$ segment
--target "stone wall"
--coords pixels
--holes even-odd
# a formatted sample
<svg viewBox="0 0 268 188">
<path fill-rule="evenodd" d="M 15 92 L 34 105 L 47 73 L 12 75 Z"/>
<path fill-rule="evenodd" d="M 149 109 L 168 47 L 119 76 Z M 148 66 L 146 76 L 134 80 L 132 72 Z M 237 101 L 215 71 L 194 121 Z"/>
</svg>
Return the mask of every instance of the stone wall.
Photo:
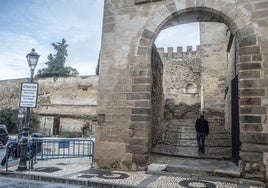
<svg viewBox="0 0 268 188">
<path fill-rule="evenodd" d="M 197 46 L 197 51 L 192 51 L 192 47 L 188 45 L 186 53 L 182 51 L 182 47 L 178 47 L 176 53 L 172 47 L 168 48 L 167 52 L 164 52 L 164 48 L 157 48 L 164 65 L 163 83 L 165 98 L 169 100 L 171 99 L 176 105 L 182 102 L 187 104 L 191 104 L 200 103 L 200 77 L 201 65 L 200 50 L 200 46 Z"/>
<path fill-rule="evenodd" d="M 28 82 L 28 79 L 24 78 L 25 79 L 2 80 L 0 80 L 0 86 L 1 84 L 0 91 L 1 95 L 0 96 L 0 107 L 9 107 L 14 109 L 19 108 L 19 101 L 21 85 L 22 82 Z"/>
<path fill-rule="evenodd" d="M 201 49 L 202 65 L 202 69 L 201 82 L 204 88 L 204 110 L 206 111 L 217 110 L 222 112 L 224 117 L 225 92 L 227 85 L 227 79 L 228 75 L 227 74 L 228 67 L 227 62 L 227 53 L 226 53 L 228 41 L 229 41 L 229 36 L 225 34 L 228 30 L 227 25 L 220 23 L 206 23 L 200 22 L 200 37 Z"/>
<path fill-rule="evenodd" d="M 95 160 L 99 167 L 116 167 L 122 169 L 136 169 L 140 158 L 145 159 L 149 150 L 148 139 L 151 133 L 151 114 L 146 110 L 138 111 L 137 108 L 151 109 L 151 89 L 152 83 L 151 60 L 151 53 L 153 44 L 160 31 L 171 26 L 197 21 L 202 22 L 223 22 L 235 36 L 238 42 L 239 76 L 239 110 L 240 126 L 259 126 L 263 129 L 255 133 L 249 130 L 240 132 L 240 141 L 245 144 L 252 144 L 252 146 L 259 144 L 264 145 L 268 143 L 267 109 L 268 104 L 267 85 L 268 65 L 267 28 L 267 15 L 268 5 L 265 0 L 255 1 L 228 1 L 224 0 L 210 1 L 192 1 L 186 0 L 144 1 L 143 5 L 134 0 L 105 0 L 100 67 L 97 111 L 100 122 L 97 129 Z M 240 155 L 242 161 L 262 161 L 260 167 L 264 168 L 263 155 L 266 148 L 258 147 L 247 148 Z M 224 103 L 222 94 L 226 89 L 220 86 L 226 81 L 217 79 L 213 80 L 212 85 L 219 85 L 219 90 L 216 95 L 221 103 L 213 104 L 208 97 L 206 105 L 213 105 L 222 109 Z M 214 67 L 206 66 L 207 72 L 213 79 Z M 206 84 L 206 91 L 210 91 L 209 81 L 203 80 Z M 257 167 L 256 171 L 262 172 Z M 250 164 L 248 168 L 254 168 Z M 215 66 L 218 67 L 217 60 Z"/>
<path fill-rule="evenodd" d="M 38 99 L 36 108 L 33 108 L 34 112 L 37 113 L 40 121 L 40 131 L 47 135 L 53 135 L 54 118 L 60 118 L 59 132 L 80 132 L 80 136 L 82 133 L 82 129 L 84 126 L 91 128 L 91 132 L 95 130 L 92 127 L 92 120 L 96 115 L 97 92 L 98 82 L 98 76 L 82 76 L 80 77 L 71 77 L 49 78 L 43 78 L 35 80 L 39 85 Z M 0 80 L 1 86 L 2 86 L 0 90 L 2 98 L 0 104 L 1 107 L 10 107 L 14 109 L 19 109 L 19 104 L 20 90 L 21 82 L 27 82 L 27 79 L 17 79 L 13 80 Z"/>
<path fill-rule="evenodd" d="M 164 105 L 165 101 L 163 89 L 163 64 L 160 56 L 155 46 L 152 51 L 152 71 L 153 77 L 152 75 L 153 80 L 152 89 L 152 129 L 151 133 L 152 137 L 152 147 L 155 146 L 158 141 L 161 137 L 162 131 L 160 128 L 161 122 L 163 119 L 164 109 Z"/>
</svg>

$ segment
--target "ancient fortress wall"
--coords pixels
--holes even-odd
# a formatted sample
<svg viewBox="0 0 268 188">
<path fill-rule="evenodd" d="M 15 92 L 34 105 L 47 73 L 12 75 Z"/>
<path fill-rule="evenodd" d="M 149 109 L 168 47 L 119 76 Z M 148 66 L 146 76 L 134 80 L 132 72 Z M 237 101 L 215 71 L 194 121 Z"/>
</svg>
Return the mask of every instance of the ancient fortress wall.
<svg viewBox="0 0 268 188">
<path fill-rule="evenodd" d="M 92 127 L 92 120 L 96 115 L 97 92 L 98 82 L 98 76 L 83 76 L 79 77 L 71 77 L 49 78 L 42 78 L 34 81 L 39 82 L 39 88 L 37 108 L 32 108 L 39 116 L 40 124 L 40 128 L 42 132 L 49 135 L 53 134 L 53 130 L 55 125 L 55 118 L 59 119 L 59 126 L 58 128 L 60 132 L 81 132 L 81 129 L 85 126 Z M 27 79 L 17 79 L 13 80 L 1 80 L 0 83 L 2 87 L 0 88 L 1 96 L 0 107 L 10 107 L 16 109 L 20 108 L 19 107 L 20 87 L 22 82 L 27 82 Z"/>
<path fill-rule="evenodd" d="M 198 45 L 194 51 L 192 46 L 188 46 L 185 52 L 182 47 L 178 47 L 176 52 L 173 47 L 168 47 L 166 53 L 164 48 L 157 48 L 164 66 L 163 81 L 163 85 L 164 89 L 165 99 L 172 100 L 174 104 L 178 104 L 182 102 L 191 105 L 198 103 L 200 103 L 200 73 L 201 67 L 200 48 Z"/>
</svg>

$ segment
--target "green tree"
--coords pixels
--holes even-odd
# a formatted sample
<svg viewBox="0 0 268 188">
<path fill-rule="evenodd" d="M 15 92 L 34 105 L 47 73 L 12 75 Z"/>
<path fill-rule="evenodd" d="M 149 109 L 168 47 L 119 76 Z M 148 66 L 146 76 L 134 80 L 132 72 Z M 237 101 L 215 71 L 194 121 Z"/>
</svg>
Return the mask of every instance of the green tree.
<svg viewBox="0 0 268 188">
<path fill-rule="evenodd" d="M 76 76 L 80 73 L 76 69 L 69 66 L 65 66 L 66 59 L 67 55 L 68 57 L 67 50 L 68 45 L 66 44 L 66 40 L 63 38 L 61 42 L 53 43 L 51 44 L 55 50 L 56 52 L 56 54 L 55 55 L 49 54 L 47 58 L 49 60 L 45 63 L 47 66 L 47 68 L 44 68 L 37 71 L 37 73 L 36 77 L 51 77 L 70 76 Z"/>
<path fill-rule="evenodd" d="M 0 124 L 3 124 L 7 126 L 7 129 L 9 133 L 18 133 L 19 122 L 18 117 L 18 109 L 5 108 L 1 108 L 3 109 L 0 109 Z M 38 118 L 38 115 L 32 111 L 30 111 L 30 116 L 29 125 L 30 133 L 37 132 L 39 131 L 40 127 L 40 122 Z M 22 122 L 23 125 L 25 122 L 25 117 Z"/>
<path fill-rule="evenodd" d="M 16 109 L 6 108 L 2 108 L 0 111 L 0 124 L 3 124 L 7 126 L 8 133 L 9 132 L 16 133 L 17 131 L 18 119 L 17 114 L 18 110 Z"/>
</svg>

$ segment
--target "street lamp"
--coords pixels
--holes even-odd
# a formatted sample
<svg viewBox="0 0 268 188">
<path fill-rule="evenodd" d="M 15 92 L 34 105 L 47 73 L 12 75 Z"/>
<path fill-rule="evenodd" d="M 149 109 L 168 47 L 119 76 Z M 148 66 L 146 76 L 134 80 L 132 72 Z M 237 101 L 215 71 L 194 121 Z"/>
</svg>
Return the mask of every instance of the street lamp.
<svg viewBox="0 0 268 188">
<path fill-rule="evenodd" d="M 23 171 L 27 170 L 27 147 L 29 131 L 29 127 L 30 111 L 30 107 L 27 107 L 25 123 L 23 128 L 22 137 L 21 152 L 20 156 L 20 160 L 18 168 L 18 171 Z M 31 74 L 29 81 L 29 83 L 33 83 L 33 80 L 34 70 L 38 62 L 38 60 L 40 56 L 36 53 L 34 47 L 31 52 L 26 56 L 27 61 L 30 68 Z"/>
</svg>

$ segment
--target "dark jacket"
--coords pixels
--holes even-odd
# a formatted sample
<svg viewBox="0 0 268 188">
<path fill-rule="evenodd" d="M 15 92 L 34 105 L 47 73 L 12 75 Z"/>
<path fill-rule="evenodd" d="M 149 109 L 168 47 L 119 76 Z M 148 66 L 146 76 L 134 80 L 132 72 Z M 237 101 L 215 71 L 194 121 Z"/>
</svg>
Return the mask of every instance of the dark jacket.
<svg viewBox="0 0 268 188">
<path fill-rule="evenodd" d="M 196 132 L 200 132 L 208 134 L 209 133 L 209 129 L 208 122 L 204 117 L 201 117 L 197 119 L 195 124 Z"/>
</svg>

